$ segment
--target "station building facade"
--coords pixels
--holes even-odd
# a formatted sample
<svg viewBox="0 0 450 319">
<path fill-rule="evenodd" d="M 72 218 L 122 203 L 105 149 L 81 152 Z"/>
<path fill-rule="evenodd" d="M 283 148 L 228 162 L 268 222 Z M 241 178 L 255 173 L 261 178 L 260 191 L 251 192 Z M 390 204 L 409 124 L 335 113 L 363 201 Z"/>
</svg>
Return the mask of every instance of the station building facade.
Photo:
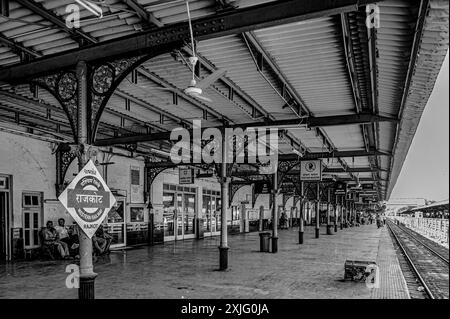
<svg viewBox="0 0 450 319">
<path fill-rule="evenodd" d="M 138 245 L 163 243 L 176 240 L 199 239 L 210 236 L 220 235 L 220 216 L 221 202 L 220 185 L 216 178 L 196 178 L 194 184 L 179 185 L 179 168 L 169 168 L 157 175 L 151 184 L 149 192 L 145 189 L 145 176 L 146 172 L 144 158 L 137 156 L 131 157 L 129 151 L 117 148 L 99 149 L 95 156 L 91 158 L 116 198 L 117 203 L 105 219 L 104 224 L 107 230 L 113 237 L 113 248 Z M 75 222 L 58 200 L 55 153 L 58 143 L 46 140 L 4 132 L 0 132 L 0 199 L 2 260 L 11 260 L 36 257 L 41 244 L 40 231 L 50 219 L 56 225 L 59 218 L 64 218 L 69 227 Z M 260 194 L 253 203 L 251 185 L 244 185 L 236 191 L 227 209 L 228 233 L 240 233 L 260 230 L 267 227 L 272 213 L 270 205 L 269 194 Z M 277 198 L 278 209 L 286 212 L 289 219 L 297 218 L 299 210 L 299 201 L 294 208 L 294 201 L 292 197 L 283 204 L 282 193 Z M 76 157 L 67 169 L 64 180 L 66 186 L 78 173 L 78 165 Z M 313 205 L 305 205 L 306 221 L 312 214 Z"/>
</svg>

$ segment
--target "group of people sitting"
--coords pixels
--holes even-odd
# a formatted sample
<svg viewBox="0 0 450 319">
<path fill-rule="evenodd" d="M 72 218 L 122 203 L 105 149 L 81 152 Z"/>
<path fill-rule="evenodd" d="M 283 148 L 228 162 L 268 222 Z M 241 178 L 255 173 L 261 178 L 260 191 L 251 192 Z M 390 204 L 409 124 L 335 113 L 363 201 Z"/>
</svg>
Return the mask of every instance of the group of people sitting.
<svg viewBox="0 0 450 319">
<path fill-rule="evenodd" d="M 75 224 L 71 226 L 66 226 L 64 218 L 59 218 L 57 226 L 54 226 L 52 221 L 47 221 L 46 227 L 41 230 L 42 249 L 44 255 L 53 260 L 56 259 L 79 259 L 79 227 Z M 92 238 L 93 252 L 94 255 L 104 255 L 109 253 L 112 240 L 111 236 L 105 232 L 101 224 Z"/>
</svg>

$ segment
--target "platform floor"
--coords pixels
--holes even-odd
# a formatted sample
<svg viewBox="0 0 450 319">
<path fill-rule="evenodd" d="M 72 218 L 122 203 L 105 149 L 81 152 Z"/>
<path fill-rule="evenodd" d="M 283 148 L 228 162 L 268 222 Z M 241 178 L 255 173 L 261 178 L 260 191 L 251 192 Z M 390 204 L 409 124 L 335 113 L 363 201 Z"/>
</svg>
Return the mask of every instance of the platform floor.
<svg viewBox="0 0 450 319">
<path fill-rule="evenodd" d="M 230 253 L 229 258 L 229 270 L 224 272 L 217 271 L 219 237 L 214 237 L 198 241 L 194 240 L 176 242 L 150 247 L 145 246 L 137 249 L 113 252 L 107 257 L 103 257 L 96 262 L 95 271 L 99 274 L 96 283 L 96 298 L 296 298 L 408 298 L 407 288 L 389 235 L 386 228 L 378 229 L 374 224 L 340 230 L 332 235 L 326 235 L 323 227 L 319 239 L 314 239 L 314 228 L 306 227 L 305 242 L 302 246 L 297 244 L 298 233 L 296 228 L 279 231 L 279 250 L 277 254 L 259 252 L 259 233 L 244 234 L 229 236 Z M 43 262 L 35 261 L 0 264 L 0 298 L 77 298 L 77 289 L 66 289 L 65 282 L 67 275 L 65 268 L 70 262 L 61 261 L 51 262 Z M 380 267 L 381 277 L 381 288 L 369 288 L 363 283 L 343 281 L 344 271 L 344 263 L 346 259 L 359 260 L 375 260 Z"/>
</svg>

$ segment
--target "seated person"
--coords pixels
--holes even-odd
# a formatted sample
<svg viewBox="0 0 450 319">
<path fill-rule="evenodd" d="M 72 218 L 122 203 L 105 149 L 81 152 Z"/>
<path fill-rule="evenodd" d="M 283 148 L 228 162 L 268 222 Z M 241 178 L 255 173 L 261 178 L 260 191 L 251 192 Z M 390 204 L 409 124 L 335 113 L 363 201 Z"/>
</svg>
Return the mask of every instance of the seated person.
<svg viewBox="0 0 450 319">
<path fill-rule="evenodd" d="M 60 218 L 59 220 L 58 218 L 58 224 L 55 228 L 59 240 L 69 246 L 70 239 L 67 226 L 65 226 L 65 222 L 64 218 Z"/>
<path fill-rule="evenodd" d="M 58 235 L 58 239 L 64 244 L 67 245 L 69 252 L 71 256 L 75 256 L 78 255 L 78 250 L 79 244 L 78 235 L 77 235 L 72 227 L 65 226 L 65 222 L 64 218 L 60 218 L 59 220 L 58 218 L 58 226 L 55 227 L 56 231 Z"/>
<path fill-rule="evenodd" d="M 58 235 L 54 227 L 53 226 L 53 222 L 51 221 L 47 221 L 46 226 L 43 230 L 42 236 L 43 240 L 43 246 L 47 248 L 50 253 L 50 258 L 54 260 L 53 253 L 56 250 L 59 254 L 61 258 L 66 258 L 70 257 L 68 249 L 67 244 L 65 244 L 59 240 L 58 239 Z"/>
<path fill-rule="evenodd" d="M 112 236 L 111 236 L 105 232 L 102 225 L 101 224 L 92 238 L 93 244 L 94 253 L 98 255 L 102 255 L 110 253 L 109 249 L 112 241 Z"/>
<path fill-rule="evenodd" d="M 70 226 L 68 231 L 70 239 L 71 245 L 69 246 L 69 250 L 72 256 L 76 256 L 74 257 L 78 259 L 79 257 L 79 231 L 79 227 L 75 223 L 71 226 Z"/>
</svg>

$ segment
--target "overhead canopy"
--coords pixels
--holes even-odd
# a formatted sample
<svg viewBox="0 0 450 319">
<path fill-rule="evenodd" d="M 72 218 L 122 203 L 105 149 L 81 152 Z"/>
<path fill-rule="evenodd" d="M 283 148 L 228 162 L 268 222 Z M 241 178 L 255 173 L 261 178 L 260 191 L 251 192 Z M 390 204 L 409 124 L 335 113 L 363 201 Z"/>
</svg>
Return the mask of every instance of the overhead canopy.
<svg viewBox="0 0 450 319">
<path fill-rule="evenodd" d="M 286 128 L 279 146 L 282 154 L 330 152 L 349 156 L 322 159 L 327 169 L 326 176 L 338 179 L 353 179 L 375 184 L 378 200 L 389 199 L 448 48 L 448 2 L 443 0 L 417 1 L 381 1 L 377 3 L 380 13 L 380 28 L 366 28 L 366 5 L 374 1 L 341 0 L 337 1 L 203 0 L 189 0 L 200 62 L 195 74 L 201 79 L 220 69 L 227 72 L 205 90 L 205 94 L 212 102 L 187 96 L 183 91 L 189 84 L 191 73 L 188 57 L 193 53 L 190 45 L 185 1 L 131 0 L 106 0 L 101 20 L 81 7 L 81 29 L 69 29 L 65 22 L 67 5 L 75 3 L 70 0 L 16 0 L 0 2 L 0 130 L 36 136 L 53 141 L 73 142 L 72 128 L 58 100 L 46 90 L 30 83 L 37 78 L 72 68 L 80 60 L 95 63 L 155 53 L 150 59 L 144 61 L 122 81 L 106 104 L 96 137 L 100 145 L 130 144 L 133 140 L 121 143 L 119 137 L 139 136 L 137 151 L 143 153 L 168 152 L 172 146 L 165 133 L 181 125 L 191 128 L 193 119 L 202 119 L 204 127 L 299 120 Z M 367 156 L 354 156 L 366 151 Z"/>
</svg>

